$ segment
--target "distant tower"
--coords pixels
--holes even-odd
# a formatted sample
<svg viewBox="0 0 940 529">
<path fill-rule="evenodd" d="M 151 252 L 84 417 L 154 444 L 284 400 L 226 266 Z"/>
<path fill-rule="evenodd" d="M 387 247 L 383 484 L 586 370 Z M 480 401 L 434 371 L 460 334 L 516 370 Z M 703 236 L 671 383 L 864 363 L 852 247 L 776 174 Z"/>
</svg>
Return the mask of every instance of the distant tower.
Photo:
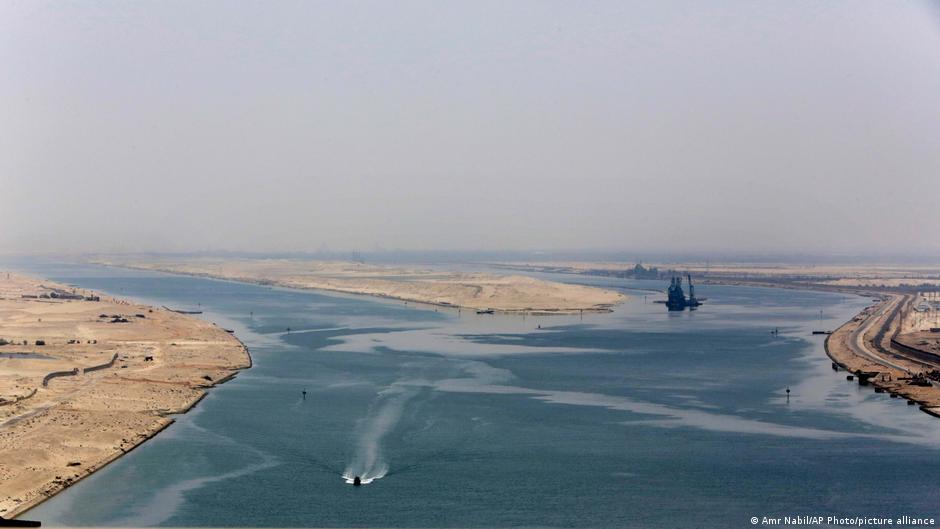
<svg viewBox="0 0 940 529">
<path fill-rule="evenodd" d="M 692 310 L 696 309 L 701 304 L 695 296 L 693 283 L 691 277 L 691 275 L 687 273 L 687 276 L 689 288 L 689 292 L 688 307 Z"/>
</svg>

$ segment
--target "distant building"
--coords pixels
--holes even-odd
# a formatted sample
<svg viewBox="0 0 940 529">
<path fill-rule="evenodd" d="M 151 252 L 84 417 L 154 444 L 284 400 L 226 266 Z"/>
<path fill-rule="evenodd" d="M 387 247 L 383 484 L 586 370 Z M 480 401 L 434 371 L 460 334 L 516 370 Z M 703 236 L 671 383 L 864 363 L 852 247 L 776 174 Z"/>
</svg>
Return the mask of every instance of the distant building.
<svg viewBox="0 0 940 529">
<path fill-rule="evenodd" d="M 632 276 L 636 279 L 658 279 L 660 275 L 658 268 L 650 266 L 651 267 L 645 268 L 642 263 L 638 262 L 634 267 L 632 272 Z"/>
</svg>

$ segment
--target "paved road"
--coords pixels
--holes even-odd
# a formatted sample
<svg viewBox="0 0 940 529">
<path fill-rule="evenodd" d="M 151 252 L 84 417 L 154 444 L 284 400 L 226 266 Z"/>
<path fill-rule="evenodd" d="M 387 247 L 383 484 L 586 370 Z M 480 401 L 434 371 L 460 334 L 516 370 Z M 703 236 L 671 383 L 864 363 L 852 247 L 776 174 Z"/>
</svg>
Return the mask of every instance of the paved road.
<svg viewBox="0 0 940 529">
<path fill-rule="evenodd" d="M 890 314 L 904 298 L 904 296 L 896 295 L 891 295 L 891 300 L 881 304 L 879 308 L 864 321 L 849 337 L 848 344 L 855 354 L 871 360 L 877 363 L 891 367 L 905 372 L 911 374 L 911 370 L 903 366 L 891 361 L 872 351 L 865 345 L 864 336 L 876 323 L 885 324 L 890 322 L 883 322 L 887 314 Z"/>
</svg>

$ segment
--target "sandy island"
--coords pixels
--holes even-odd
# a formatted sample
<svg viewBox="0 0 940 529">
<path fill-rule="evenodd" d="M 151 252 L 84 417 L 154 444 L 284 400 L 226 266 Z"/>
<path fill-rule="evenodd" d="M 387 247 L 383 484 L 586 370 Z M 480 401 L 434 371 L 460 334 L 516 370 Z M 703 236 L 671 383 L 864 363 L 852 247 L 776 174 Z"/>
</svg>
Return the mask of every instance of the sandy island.
<svg viewBox="0 0 940 529">
<path fill-rule="evenodd" d="M 547 281 L 519 275 L 502 276 L 490 274 L 410 269 L 348 262 L 272 259 L 242 260 L 221 260 L 195 259 L 186 261 L 128 262 L 97 261 L 102 264 L 302 289 L 315 289 L 354 294 L 369 295 L 434 305 L 503 312 L 525 312 L 533 314 L 559 314 L 585 312 L 606 312 L 627 298 L 623 294 L 599 288 Z"/>
<path fill-rule="evenodd" d="M 0 272 L 0 517 L 11 518 L 44 500 L 129 451 L 173 422 L 169 415 L 187 411 L 205 395 L 205 389 L 226 380 L 251 364 L 247 349 L 233 336 L 211 323 L 166 310 L 141 305 L 46 281 Z"/>
</svg>

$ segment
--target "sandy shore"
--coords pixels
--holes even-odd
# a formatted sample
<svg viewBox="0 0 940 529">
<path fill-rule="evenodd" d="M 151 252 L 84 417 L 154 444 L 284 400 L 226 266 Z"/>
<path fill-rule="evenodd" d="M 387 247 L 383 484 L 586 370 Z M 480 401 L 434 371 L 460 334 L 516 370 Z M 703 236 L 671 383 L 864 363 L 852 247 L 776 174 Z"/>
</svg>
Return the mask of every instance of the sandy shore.
<svg viewBox="0 0 940 529">
<path fill-rule="evenodd" d="M 915 385 L 911 383 L 912 376 L 928 373 L 940 366 L 940 355 L 932 362 L 928 354 L 919 358 L 910 355 L 899 349 L 892 339 L 898 340 L 902 343 L 915 341 L 923 350 L 940 349 L 937 345 L 940 338 L 919 333 L 898 333 L 905 330 L 904 316 L 911 295 L 888 294 L 884 300 L 869 307 L 831 334 L 826 341 L 826 350 L 831 359 L 841 368 L 852 374 L 857 382 L 859 372 L 871 374 L 868 383 L 876 388 L 919 405 L 923 411 L 935 416 L 940 416 L 940 384 L 932 380 L 930 386 Z"/>
<path fill-rule="evenodd" d="M 4 272 L 0 274 L 0 340 L 0 369 L 0 516 L 10 518 L 44 500 L 124 454 L 173 422 L 169 415 L 187 411 L 205 395 L 205 389 L 226 380 L 251 363 L 247 350 L 235 337 L 211 323 L 172 312 L 107 297 L 55 283 Z M 64 372 L 64 376 L 43 380 L 51 372 Z M 81 295 L 87 299 L 63 299 L 62 295 Z"/>
<path fill-rule="evenodd" d="M 102 262 L 103 264 L 294 288 L 322 290 L 383 297 L 421 303 L 480 310 L 490 309 L 501 312 L 522 312 L 548 314 L 605 311 L 626 299 L 624 295 L 610 290 L 541 280 L 521 275 L 502 276 L 489 274 L 448 272 L 369 265 L 359 263 L 266 259 L 262 260 L 206 260 L 143 262 Z"/>
</svg>

